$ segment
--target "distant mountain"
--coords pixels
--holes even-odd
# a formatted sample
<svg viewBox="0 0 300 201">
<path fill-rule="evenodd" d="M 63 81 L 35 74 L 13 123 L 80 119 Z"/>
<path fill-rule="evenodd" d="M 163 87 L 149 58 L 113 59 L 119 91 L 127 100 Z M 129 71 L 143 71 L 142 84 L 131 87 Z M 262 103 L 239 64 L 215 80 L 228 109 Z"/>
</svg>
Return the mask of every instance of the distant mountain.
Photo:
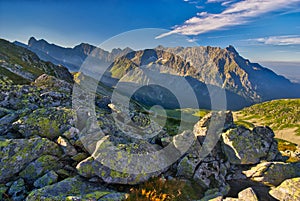
<svg viewBox="0 0 300 201">
<path fill-rule="evenodd" d="M 278 75 L 269 69 L 261 66 L 257 63 L 251 63 L 248 59 L 244 59 L 234 48 L 232 45 L 224 49 L 217 47 L 213 47 L 207 46 L 209 47 L 166 48 L 160 47 L 158 49 L 174 53 L 189 62 L 195 68 L 191 68 L 186 73 L 208 84 L 212 84 L 221 87 L 223 87 L 229 90 L 255 102 L 258 102 L 282 98 L 295 98 L 300 97 L 300 85 L 292 83 L 289 80 L 282 76 Z M 220 83 L 219 77 L 221 79 Z"/>
<path fill-rule="evenodd" d="M 61 47 L 57 45 L 53 44 L 49 44 L 45 39 L 37 40 L 33 37 L 31 37 L 28 42 L 28 45 L 26 45 L 16 41 L 15 44 L 25 47 L 34 52 L 44 61 L 49 61 L 57 65 L 59 64 L 67 67 L 71 71 L 78 71 L 83 63 L 87 56 L 91 54 L 96 47 L 92 45 L 86 43 L 82 43 L 78 45 L 73 48 L 69 48 Z M 95 55 L 103 61 L 110 63 L 118 56 L 123 55 L 133 50 L 129 48 L 121 49 L 120 48 L 114 49 L 110 52 L 104 50 L 97 47 L 97 55 Z"/>
<path fill-rule="evenodd" d="M 104 50 L 88 44 L 83 43 L 73 48 L 66 48 L 51 44 L 44 40 L 37 40 L 32 37 L 28 43 L 27 48 L 33 51 L 42 59 L 67 66 L 72 71 L 78 71 L 82 64 L 89 55 L 96 57 L 101 64 L 110 67 L 102 81 L 109 86 L 113 86 L 125 75 L 133 69 L 145 69 L 160 72 L 157 76 L 162 76 L 161 79 L 170 79 L 169 82 L 179 83 L 176 77 L 183 77 L 187 79 L 193 88 L 198 97 L 202 101 L 206 108 L 210 106 L 209 93 L 208 87 L 214 88 L 216 94 L 220 89 L 225 89 L 229 109 L 238 109 L 256 103 L 269 100 L 284 98 L 300 98 L 300 85 L 291 82 L 287 79 L 256 63 L 252 63 L 248 60 L 239 55 L 239 54 L 232 45 L 224 49 L 217 47 L 179 47 L 171 48 L 160 46 L 154 49 L 134 51 L 129 48 L 121 49 L 114 49 L 110 52 Z M 131 84 L 142 84 L 146 79 L 145 74 L 136 72 L 131 74 L 126 78 Z M 97 76 L 97 67 L 91 70 L 88 76 Z M 145 101 L 145 96 L 150 93 L 141 92 L 140 99 Z M 163 92 L 158 90 L 157 95 L 151 94 L 152 97 L 158 97 Z M 150 86 L 149 90 L 153 91 L 156 87 Z M 159 100 L 153 100 L 149 102 L 155 102 Z M 135 87 L 127 85 L 130 88 Z M 183 88 L 178 90 L 187 90 Z M 24 44 L 17 44 L 22 46 Z"/>
<path fill-rule="evenodd" d="M 18 84 L 22 84 L 29 83 L 35 80 L 39 75 L 46 74 L 54 76 L 58 78 L 69 82 L 73 81 L 72 75 L 69 73 L 68 69 L 60 65 L 55 65 L 49 62 L 42 61 L 36 54 L 25 48 L 14 44 L 0 38 L 0 78 L 1 82 L 6 82 Z"/>
</svg>

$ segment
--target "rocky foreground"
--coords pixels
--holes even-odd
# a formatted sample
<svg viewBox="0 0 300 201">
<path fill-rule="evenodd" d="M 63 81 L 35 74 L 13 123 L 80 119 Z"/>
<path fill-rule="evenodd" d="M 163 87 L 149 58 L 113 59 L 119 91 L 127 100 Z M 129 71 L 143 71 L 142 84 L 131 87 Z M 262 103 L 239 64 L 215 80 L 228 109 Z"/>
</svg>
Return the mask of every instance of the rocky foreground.
<svg viewBox="0 0 300 201">
<path fill-rule="evenodd" d="M 196 138 L 189 150 L 175 162 L 160 170 L 149 173 L 144 172 L 135 174 L 119 172 L 105 166 L 96 159 L 97 149 L 94 132 L 90 130 L 89 113 L 73 110 L 71 96 L 73 85 L 69 83 L 45 74 L 39 77 L 30 85 L 18 85 L 0 84 L 0 200 L 28 201 L 43 200 L 86 200 L 109 201 L 130 200 L 130 189 L 154 177 L 160 178 L 165 181 L 172 180 L 179 180 L 186 183 L 193 183 L 192 188 L 201 188 L 202 191 L 197 198 L 186 196 L 184 200 L 300 200 L 300 163 L 288 163 L 278 150 L 273 131 L 268 127 L 256 127 L 252 130 L 239 126 L 234 125 L 231 112 L 210 113 L 200 120 L 194 127 L 193 133 Z M 163 130 L 157 135 L 147 140 L 141 140 L 131 139 L 116 127 L 111 116 L 113 106 L 109 103 L 109 97 L 98 95 L 96 99 L 96 121 L 104 134 L 104 145 L 112 144 L 129 153 L 152 153 L 168 146 L 173 140 L 177 140 L 180 136 L 171 136 Z M 204 141 L 209 131 L 210 122 L 214 115 L 218 117 L 224 115 L 225 119 L 221 126 L 214 130 L 219 139 L 210 153 L 204 157 L 201 151 L 209 142 Z M 147 124 L 147 119 L 141 115 L 134 115 L 136 123 Z M 155 200 L 177 200 L 166 194 L 163 198 L 158 198 Z M 83 91 L 82 101 L 88 97 Z M 149 165 L 155 164 L 155 161 L 149 161 Z M 118 160 L 123 161 L 121 156 Z"/>
</svg>

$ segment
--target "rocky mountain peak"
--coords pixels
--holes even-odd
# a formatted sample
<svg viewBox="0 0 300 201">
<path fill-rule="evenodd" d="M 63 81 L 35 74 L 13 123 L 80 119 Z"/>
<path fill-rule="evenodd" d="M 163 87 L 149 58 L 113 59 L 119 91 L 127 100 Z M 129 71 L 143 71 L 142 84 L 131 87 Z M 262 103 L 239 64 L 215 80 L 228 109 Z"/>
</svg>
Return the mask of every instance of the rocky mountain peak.
<svg viewBox="0 0 300 201">
<path fill-rule="evenodd" d="M 230 46 L 226 47 L 226 50 L 233 53 L 237 55 L 239 55 L 239 54 L 234 47 L 235 46 L 229 45 Z"/>
</svg>

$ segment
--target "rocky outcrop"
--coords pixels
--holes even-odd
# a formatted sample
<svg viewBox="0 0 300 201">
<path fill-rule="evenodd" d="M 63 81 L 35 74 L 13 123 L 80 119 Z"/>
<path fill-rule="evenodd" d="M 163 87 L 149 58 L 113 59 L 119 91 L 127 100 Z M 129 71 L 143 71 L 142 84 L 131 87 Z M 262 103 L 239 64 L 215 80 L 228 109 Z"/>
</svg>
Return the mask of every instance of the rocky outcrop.
<svg viewBox="0 0 300 201">
<path fill-rule="evenodd" d="M 251 131 L 245 127 L 239 126 L 239 127 L 231 129 L 226 132 L 222 134 L 222 141 L 223 139 L 222 148 L 230 163 L 235 164 L 256 164 L 263 160 L 271 161 L 276 159 L 280 154 L 277 148 L 277 143 L 274 138 L 274 134 L 272 130 L 268 127 L 256 127 Z"/>
<path fill-rule="evenodd" d="M 243 171 L 244 174 L 248 177 L 255 181 L 261 182 L 266 184 L 269 185 L 276 186 L 278 185 L 285 180 L 290 178 L 299 177 L 300 175 L 300 163 L 294 163 L 274 162 L 263 162 L 253 167 L 249 170 Z"/>
<path fill-rule="evenodd" d="M 269 192 L 270 194 L 270 195 L 279 200 L 291 201 L 300 200 L 300 190 L 299 192 L 300 186 L 300 178 L 298 177 L 296 178 L 288 179 L 283 182 L 278 186 L 274 188 Z"/>
<path fill-rule="evenodd" d="M 93 183 L 85 181 L 78 176 L 76 177 L 69 178 L 55 184 L 41 188 L 30 193 L 26 200 L 27 201 L 34 201 L 39 200 L 43 201 L 50 200 L 54 201 L 71 200 L 100 200 L 106 196 L 111 194 L 115 195 L 115 192 L 107 189 L 100 185 Z M 120 194 L 118 198 L 121 200 L 124 199 L 124 194 Z"/>
<path fill-rule="evenodd" d="M 12 178 L 23 169 L 31 162 L 41 156 L 44 155 L 51 154 L 49 155 L 59 156 L 61 155 L 61 151 L 58 146 L 58 145 L 45 138 L 34 138 L 30 139 L 20 139 L 0 140 L 0 151 L 1 149 L 0 156 L 1 163 L 0 172 L 0 183 L 10 180 Z"/>
</svg>

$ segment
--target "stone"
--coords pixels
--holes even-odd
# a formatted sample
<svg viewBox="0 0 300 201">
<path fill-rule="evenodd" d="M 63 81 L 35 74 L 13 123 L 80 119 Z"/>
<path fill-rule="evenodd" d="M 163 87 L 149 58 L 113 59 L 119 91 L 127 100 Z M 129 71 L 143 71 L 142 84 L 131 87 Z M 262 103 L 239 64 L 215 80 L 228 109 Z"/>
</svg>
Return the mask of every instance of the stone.
<svg viewBox="0 0 300 201">
<path fill-rule="evenodd" d="M 243 171 L 243 172 L 247 177 L 253 179 L 251 180 L 257 181 L 263 183 L 267 185 L 276 186 L 278 185 L 285 180 L 290 178 L 299 177 L 300 175 L 300 163 L 294 163 L 274 162 L 263 162 L 253 167 L 249 170 Z"/>
<path fill-rule="evenodd" d="M 93 183 L 85 181 L 78 176 L 72 177 L 59 182 L 33 191 L 27 196 L 26 201 L 47 200 L 55 201 L 70 200 L 97 200 L 104 196 L 113 192 L 98 184 Z"/>
<path fill-rule="evenodd" d="M 278 186 L 270 190 L 269 194 L 275 198 L 279 200 L 291 201 L 300 200 L 300 177 L 296 177 L 298 178 L 294 178 L 288 179 L 284 181 Z"/>
<path fill-rule="evenodd" d="M 87 158 L 88 156 L 89 158 L 89 155 L 83 152 L 81 153 L 79 153 L 71 157 L 71 159 L 72 159 L 77 162 L 79 162 Z"/>
<path fill-rule="evenodd" d="M 209 189 L 205 192 L 204 197 L 199 200 L 201 201 L 222 201 L 223 196 L 222 193 L 219 192 L 219 189 L 215 188 L 211 189 Z"/>
<path fill-rule="evenodd" d="M 220 168 L 220 164 L 219 161 L 213 161 L 209 162 L 201 162 L 197 167 L 197 169 L 194 174 L 193 179 L 199 183 L 199 184 L 205 188 L 217 188 L 226 185 L 225 177 L 226 173 L 227 172 L 221 172 Z"/>
<path fill-rule="evenodd" d="M 179 162 L 177 169 L 177 173 L 176 176 L 179 177 L 183 177 L 189 179 L 191 179 L 193 176 L 197 164 L 196 164 L 192 161 L 186 156 Z"/>
<path fill-rule="evenodd" d="M 125 200 L 126 198 L 126 194 L 124 193 L 111 193 L 109 194 L 104 196 L 99 199 L 98 201 L 116 201 Z"/>
<path fill-rule="evenodd" d="M 52 170 L 50 171 L 35 181 L 33 184 L 36 188 L 41 188 L 45 186 L 47 186 L 57 182 L 58 178 L 58 175 Z"/>
<path fill-rule="evenodd" d="M 41 108 L 34 111 L 28 115 L 21 118 L 17 121 L 13 123 L 13 128 L 22 134 L 24 137 L 37 136 L 45 137 L 52 140 L 57 137 L 61 135 L 71 126 L 73 122 L 73 118 L 71 109 L 65 108 L 59 108 L 51 107 L 49 108 Z"/>
<path fill-rule="evenodd" d="M 56 141 L 60 146 L 63 150 L 65 154 L 65 155 L 70 156 L 75 156 L 77 153 L 77 151 L 69 141 L 63 137 L 59 136 L 57 140 Z"/>
<path fill-rule="evenodd" d="M 258 201 L 257 195 L 256 194 L 252 188 L 250 187 L 249 187 L 238 193 L 238 197 L 240 201 Z"/>
<path fill-rule="evenodd" d="M 24 180 L 21 178 L 19 179 L 12 184 L 8 192 L 8 193 L 12 198 L 15 201 L 23 201 L 25 198 L 27 194 L 27 193 Z"/>
<path fill-rule="evenodd" d="M 221 135 L 222 137 L 222 147 L 226 156 L 231 164 L 256 164 L 260 162 L 260 160 L 264 159 L 269 161 L 274 160 L 279 153 L 277 149 L 277 143 L 274 138 L 274 134 L 272 130 L 268 127 L 256 127 L 251 131 L 243 126 L 239 126 L 239 127 L 231 129 Z"/>
<path fill-rule="evenodd" d="M 98 147 L 98 148 L 93 154 L 93 156 L 89 157 L 78 164 L 76 168 L 79 174 L 84 177 L 89 178 L 96 176 L 100 177 L 103 181 L 107 183 L 120 184 L 137 184 L 148 180 L 149 178 L 157 176 L 166 170 L 168 166 L 164 164 L 159 164 L 163 167 L 158 169 L 160 170 L 153 172 L 142 172 L 131 173 L 128 171 L 133 170 L 142 165 L 146 165 L 144 163 L 147 163 L 149 168 L 157 168 L 157 161 L 140 161 L 136 162 L 135 154 L 140 153 L 150 153 L 156 151 L 156 147 L 146 142 L 123 144 L 118 145 L 120 150 L 123 152 L 116 152 L 113 146 L 107 139 L 101 144 L 102 148 Z M 120 171 L 110 168 L 102 163 L 110 163 L 112 167 L 115 167 L 115 164 L 119 165 L 122 169 Z M 143 164 L 138 164 L 142 162 Z"/>
<path fill-rule="evenodd" d="M 8 189 L 8 187 L 3 184 L 0 184 L 0 200 L 4 200 L 4 194 Z"/>
<path fill-rule="evenodd" d="M 49 155 L 43 155 L 34 161 L 29 164 L 19 175 L 23 178 L 29 183 L 32 183 L 41 176 L 47 172 L 48 172 L 51 170 L 57 170 L 61 168 L 63 166 L 61 162 L 59 162 L 59 158 Z"/>
<path fill-rule="evenodd" d="M 26 167 L 29 163 L 43 155 L 50 154 L 56 156 L 61 156 L 61 151 L 57 144 L 48 140 L 44 138 L 33 138 L 31 139 L 20 139 L 0 140 L 0 183 L 7 181 Z"/>
</svg>

